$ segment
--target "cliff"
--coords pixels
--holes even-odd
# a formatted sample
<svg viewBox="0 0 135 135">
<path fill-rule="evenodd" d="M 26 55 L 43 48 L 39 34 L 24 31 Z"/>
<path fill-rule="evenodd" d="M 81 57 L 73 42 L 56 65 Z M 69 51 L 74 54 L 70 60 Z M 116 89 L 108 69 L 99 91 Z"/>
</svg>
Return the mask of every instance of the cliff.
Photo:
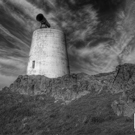
<svg viewBox="0 0 135 135">
<path fill-rule="evenodd" d="M 0 133 L 3 135 L 9 134 L 18 135 L 26 134 L 31 135 L 78 135 L 84 135 L 82 134 L 91 135 L 98 135 L 96 134 L 105 135 L 125 135 L 134 134 L 133 127 L 133 113 L 135 113 L 135 65 L 131 64 L 126 64 L 122 65 L 119 65 L 114 72 L 107 73 L 90 76 L 82 73 L 78 74 L 71 74 L 70 76 L 66 75 L 55 79 L 50 79 L 44 76 L 19 76 L 15 81 L 10 87 L 5 87 L 0 93 Z"/>
</svg>

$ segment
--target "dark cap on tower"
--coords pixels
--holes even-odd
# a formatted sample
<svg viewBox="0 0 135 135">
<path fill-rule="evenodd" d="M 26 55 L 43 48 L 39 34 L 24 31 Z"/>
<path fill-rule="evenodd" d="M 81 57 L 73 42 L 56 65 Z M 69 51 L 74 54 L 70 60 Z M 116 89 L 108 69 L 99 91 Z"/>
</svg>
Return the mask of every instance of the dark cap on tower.
<svg viewBox="0 0 135 135">
<path fill-rule="evenodd" d="M 39 14 L 36 16 L 36 20 L 40 22 L 41 24 L 40 28 L 50 28 L 51 27 L 49 23 L 45 17 L 44 18 L 43 14 Z"/>
</svg>

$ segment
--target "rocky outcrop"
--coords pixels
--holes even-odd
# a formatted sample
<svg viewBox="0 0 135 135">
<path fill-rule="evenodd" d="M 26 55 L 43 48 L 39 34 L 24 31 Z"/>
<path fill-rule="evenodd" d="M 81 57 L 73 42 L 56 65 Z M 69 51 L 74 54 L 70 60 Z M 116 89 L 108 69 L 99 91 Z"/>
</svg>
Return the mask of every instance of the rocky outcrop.
<svg viewBox="0 0 135 135">
<path fill-rule="evenodd" d="M 125 65 L 121 65 L 117 66 L 115 71 L 113 72 L 108 73 L 104 73 L 96 75 L 89 76 L 89 75 L 83 73 L 77 74 L 66 75 L 62 77 L 52 79 L 46 78 L 48 77 L 37 75 L 39 76 L 34 76 L 23 75 L 25 76 L 20 75 L 15 81 L 13 84 L 11 84 L 9 88 L 3 88 L 5 89 L 9 89 L 14 92 L 18 92 L 22 94 L 35 95 L 45 93 L 54 93 L 52 94 L 56 95 L 56 93 L 62 94 L 65 91 L 70 91 L 78 93 L 81 92 L 86 91 L 93 92 L 91 91 L 101 92 L 102 90 L 109 91 L 112 93 L 117 93 L 125 91 L 131 91 L 134 89 L 135 85 L 135 65 L 131 64 L 123 64 Z"/>
<path fill-rule="evenodd" d="M 122 65 L 119 65 L 116 69 L 116 76 L 114 78 L 113 85 L 113 89 L 116 89 L 116 91 L 128 91 L 134 88 L 135 88 L 135 65 L 131 64 L 126 64 Z"/>
<path fill-rule="evenodd" d="M 19 76 L 15 81 L 10 87 L 5 87 L 0 93 L 0 133 L 3 135 L 11 134 L 18 135 L 26 134 L 33 135 L 40 135 L 44 134 L 53 135 L 67 135 L 71 134 L 76 135 L 81 134 L 92 135 L 99 134 L 103 135 L 128 134 L 134 135 L 133 126 L 133 115 L 135 112 L 135 72 L 134 74 L 135 65 L 131 64 L 126 64 L 122 65 L 119 65 L 114 72 L 90 76 L 82 73 L 78 74 L 71 74 L 70 76 L 66 75 L 55 79 L 50 79 L 43 76 Z"/>
<path fill-rule="evenodd" d="M 125 65 L 121 65 L 117 66 L 115 71 L 113 72 L 108 73 L 104 73 L 96 75 L 89 76 L 89 75 L 83 73 L 77 74 L 66 75 L 62 77 L 52 79 L 46 78 L 48 77 L 37 75 L 39 76 L 34 76 L 23 75 L 25 76 L 20 75 L 15 81 L 13 84 L 11 84 L 9 88 L 4 88 L 3 91 L 8 91 L 16 92 L 22 94 L 35 96 L 33 95 L 40 95 L 44 94 L 49 95 L 55 98 L 55 102 L 60 101 L 60 100 L 66 102 L 64 103 L 68 103 L 85 95 L 93 93 L 98 94 L 105 92 L 112 94 L 121 94 L 120 99 L 120 100 L 115 101 L 111 104 L 115 112 L 118 112 L 115 114 L 122 115 L 122 111 L 125 111 L 125 109 L 122 110 L 122 108 L 127 108 L 128 105 L 132 108 L 130 104 L 134 102 L 135 100 L 135 65 L 131 64 L 123 64 Z M 126 95 L 124 99 L 122 95 Z M 121 112 L 119 110 L 119 106 L 120 108 Z M 130 103 L 126 103 L 130 101 Z"/>
</svg>

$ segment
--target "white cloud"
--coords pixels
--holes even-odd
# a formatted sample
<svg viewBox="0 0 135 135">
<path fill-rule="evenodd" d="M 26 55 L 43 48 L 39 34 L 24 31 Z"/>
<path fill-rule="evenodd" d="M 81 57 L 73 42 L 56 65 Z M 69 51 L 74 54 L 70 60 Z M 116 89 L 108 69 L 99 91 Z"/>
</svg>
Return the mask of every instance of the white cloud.
<svg viewBox="0 0 135 135">
<path fill-rule="evenodd" d="M 105 43 L 100 43 L 95 47 L 91 48 L 88 46 L 85 47 L 80 49 L 77 49 L 73 46 L 69 48 L 69 51 L 70 55 L 75 56 L 77 59 L 78 64 L 81 72 L 84 72 L 91 75 L 94 74 L 106 72 L 110 72 L 115 70 L 115 67 L 119 64 L 118 57 L 119 56 L 118 49 L 113 47 L 107 46 L 109 44 Z M 87 61 L 89 62 L 86 62 Z"/>
<path fill-rule="evenodd" d="M 9 57 L 7 58 L 0 58 L 1 72 L 2 73 L 5 75 L 5 74 L 8 75 L 14 75 L 14 76 L 22 74 L 26 74 L 26 69 L 27 63 L 26 59 L 20 58 Z"/>
<path fill-rule="evenodd" d="M 24 69 L 24 63 L 26 62 L 21 59 L 12 57 L 7 57 L 9 58 L 0 58 L 0 64 L 9 65 L 10 66 L 14 66 L 22 69 L 23 67 Z"/>
<path fill-rule="evenodd" d="M 0 89 L 1 89 L 6 86 L 8 86 L 15 81 L 16 77 L 10 76 L 8 76 L 0 74 Z"/>
<path fill-rule="evenodd" d="M 16 37 L 12 34 L 4 27 L 2 27 L 4 26 L 0 24 L 0 34 L 2 34 L 2 35 L 7 37 L 8 36 L 14 39 L 20 43 L 24 45 L 25 45 L 26 48 L 30 48 L 29 45 L 24 42 L 18 38 Z M 20 49 L 21 47 L 21 46 L 17 44 L 16 44 Z M 23 46 L 23 48 L 24 48 L 24 47 Z"/>
<path fill-rule="evenodd" d="M 34 20 L 36 16 L 38 13 L 44 13 L 44 11 L 36 7 L 27 1 L 25 0 L 9 0 L 5 3 L 10 2 L 14 4 L 14 5 L 20 7 L 21 10 L 22 8 L 24 12 L 28 14 L 29 14 Z"/>
</svg>

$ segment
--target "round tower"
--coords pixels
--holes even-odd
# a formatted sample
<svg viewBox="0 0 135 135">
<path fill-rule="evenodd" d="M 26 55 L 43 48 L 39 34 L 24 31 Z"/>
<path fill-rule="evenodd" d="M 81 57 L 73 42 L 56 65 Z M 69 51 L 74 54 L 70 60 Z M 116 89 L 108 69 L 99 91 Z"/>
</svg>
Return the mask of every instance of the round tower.
<svg viewBox="0 0 135 135">
<path fill-rule="evenodd" d="M 33 34 L 31 46 L 29 57 L 29 60 L 27 70 L 27 74 L 30 75 L 44 75 L 49 78 L 55 78 L 60 77 L 66 74 L 69 74 L 69 70 L 67 52 L 65 38 L 65 37 L 64 33 L 60 30 L 48 28 L 41 28 L 34 31 Z"/>
</svg>

